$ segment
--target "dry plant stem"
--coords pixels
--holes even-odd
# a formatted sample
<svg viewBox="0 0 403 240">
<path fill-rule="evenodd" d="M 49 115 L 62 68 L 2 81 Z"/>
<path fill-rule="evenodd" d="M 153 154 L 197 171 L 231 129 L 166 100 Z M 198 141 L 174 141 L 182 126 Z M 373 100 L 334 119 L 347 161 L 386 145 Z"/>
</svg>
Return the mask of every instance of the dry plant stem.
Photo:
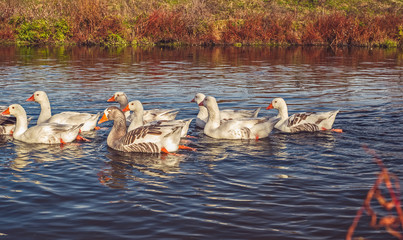
<svg viewBox="0 0 403 240">
<path fill-rule="evenodd" d="M 381 169 L 381 173 L 379 174 L 377 179 L 372 188 L 368 192 L 366 199 L 365 199 L 362 207 L 358 210 L 353 222 L 349 228 L 346 237 L 347 240 L 351 240 L 358 223 L 364 209 L 371 218 L 370 226 L 375 228 L 384 227 L 388 233 L 394 236 L 399 239 L 403 239 L 402 234 L 396 230 L 399 226 L 403 229 L 403 215 L 400 203 L 399 197 L 400 187 L 398 180 L 398 178 L 394 175 L 389 174 L 381 159 L 377 156 L 374 150 L 370 149 L 366 146 L 363 146 L 364 149 L 373 156 L 375 161 Z M 394 206 L 399 217 L 389 215 L 381 218 L 377 224 L 377 215 L 373 210 L 370 205 L 372 198 L 376 198 L 381 206 L 390 211 Z M 382 196 L 379 187 L 384 182 L 392 200 L 388 202 L 385 197 Z M 391 179 L 394 179 L 392 184 Z"/>
</svg>

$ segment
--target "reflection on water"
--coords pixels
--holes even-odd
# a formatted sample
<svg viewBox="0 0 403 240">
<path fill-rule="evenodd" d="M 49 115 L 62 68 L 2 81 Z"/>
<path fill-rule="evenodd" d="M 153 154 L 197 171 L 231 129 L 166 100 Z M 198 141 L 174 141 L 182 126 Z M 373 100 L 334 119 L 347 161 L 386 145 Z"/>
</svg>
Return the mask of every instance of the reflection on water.
<svg viewBox="0 0 403 240">
<path fill-rule="evenodd" d="M 261 107 L 260 116 L 272 116 L 278 113 L 265 109 L 274 97 L 283 97 L 287 102 L 290 114 L 308 111 L 324 111 L 340 109 L 333 127 L 344 129 L 342 134 L 330 132 L 286 134 L 275 131 L 266 139 L 252 140 L 220 140 L 209 138 L 192 122 L 188 133 L 194 136 L 187 145 L 197 148 L 197 152 L 179 151 L 179 155 L 154 155 L 116 152 L 107 148 L 106 141 L 112 122 L 103 123 L 99 131 L 82 133 L 91 142 L 56 145 L 32 145 L 14 141 L 8 136 L 0 136 L 0 211 L 4 217 L 0 217 L 0 235 L 6 234 L 6 239 L 58 239 L 62 238 L 77 239 L 167 239 L 205 238 L 226 239 L 343 239 L 359 207 L 374 182 L 379 169 L 362 149 L 362 144 L 366 144 L 376 151 L 390 171 L 399 176 L 403 176 L 402 160 L 403 92 L 403 53 L 396 49 L 334 48 L 309 48 L 303 47 L 280 48 L 236 47 L 214 48 L 122 48 L 42 47 L 0 47 L 0 87 L 3 91 L 0 105 L 21 104 L 33 119 L 30 124 L 35 124 L 40 111 L 39 105 L 24 102 L 36 89 L 48 92 L 53 114 L 65 111 L 101 112 L 109 106 L 117 104 L 105 102 L 115 91 L 124 91 L 131 100 L 141 100 L 145 109 L 160 108 L 179 108 L 178 119 L 195 117 L 199 108 L 190 101 L 197 92 L 215 96 L 221 108 L 254 109 Z M 390 235 L 383 230 L 369 228 L 369 218 L 362 217 L 357 235 L 373 239 L 389 239 Z"/>
<path fill-rule="evenodd" d="M 43 164 L 48 162 L 64 160 L 65 161 L 70 161 L 79 158 L 83 158 L 83 152 L 80 143 L 69 143 L 64 145 L 54 144 L 49 145 L 47 144 L 29 144 L 22 142 L 18 141 L 14 141 L 14 147 L 16 156 L 10 163 L 10 168 L 17 171 L 22 171 L 29 164 L 33 162 L 39 163 Z"/>
<path fill-rule="evenodd" d="M 180 173 L 179 163 L 186 158 L 186 155 L 180 154 L 172 155 L 174 154 L 154 154 L 132 153 L 127 153 L 121 152 L 108 148 L 108 152 L 105 156 L 111 161 L 104 163 L 107 165 L 98 173 L 99 181 L 103 184 L 113 188 L 125 188 L 125 183 L 129 180 L 139 181 L 145 184 L 155 182 L 139 176 L 133 171 L 137 171 L 149 176 L 166 179 L 172 178 L 176 174 Z"/>
</svg>

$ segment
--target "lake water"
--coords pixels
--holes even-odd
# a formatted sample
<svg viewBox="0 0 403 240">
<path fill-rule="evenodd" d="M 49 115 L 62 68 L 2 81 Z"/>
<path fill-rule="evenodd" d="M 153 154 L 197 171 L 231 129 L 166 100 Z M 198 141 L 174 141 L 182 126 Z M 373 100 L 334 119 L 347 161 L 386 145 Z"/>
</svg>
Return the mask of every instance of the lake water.
<svg viewBox="0 0 403 240">
<path fill-rule="evenodd" d="M 282 97 L 287 101 L 290 113 L 306 111 L 327 111 L 340 109 L 333 128 L 343 128 L 343 133 L 323 132 L 319 133 L 283 134 L 274 131 L 268 138 L 257 141 L 227 141 L 210 139 L 192 123 L 188 134 L 195 136 L 188 145 L 197 148 L 196 152 L 181 150 L 179 156 L 136 154 L 123 154 L 108 149 L 106 139 L 113 122 L 102 123 L 100 131 L 84 134 L 92 142 L 68 144 L 64 146 L 30 145 L 14 141 L 9 137 L 2 137 L 0 143 L 0 239 L 285 239 L 343 239 L 366 195 L 375 182 L 380 169 L 362 146 L 366 145 L 375 150 L 390 172 L 403 180 L 403 53 L 396 50 L 373 49 L 281 48 L 198 48 L 166 49 L 162 48 L 136 49 L 131 48 L 115 49 L 68 47 L 40 48 L 18 47 L 0 47 L 0 105 L 21 104 L 32 118 L 31 124 L 35 124 L 40 111 L 39 103 L 25 102 L 37 89 L 47 91 L 54 113 L 65 111 L 101 112 L 109 106 L 118 104 L 105 102 L 117 91 L 124 91 L 131 100 L 137 99 L 143 102 L 145 109 L 160 108 L 179 108 L 178 119 L 197 116 L 198 107 L 191 100 L 197 92 L 215 96 L 221 108 L 248 109 L 263 107 L 259 115 L 276 115 L 277 111 L 265 109 L 274 97 Z M 394 239 L 383 229 L 374 229 L 369 226 L 370 218 L 364 214 L 359 223 L 354 235 L 375 239 Z M 375 200 L 371 202 L 379 215 L 386 214 Z"/>
</svg>

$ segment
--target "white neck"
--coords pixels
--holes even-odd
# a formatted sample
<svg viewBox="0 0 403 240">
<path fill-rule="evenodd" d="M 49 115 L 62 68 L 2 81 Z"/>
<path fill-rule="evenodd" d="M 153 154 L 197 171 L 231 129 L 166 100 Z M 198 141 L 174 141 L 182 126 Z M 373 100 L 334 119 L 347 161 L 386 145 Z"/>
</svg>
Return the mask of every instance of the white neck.
<svg viewBox="0 0 403 240">
<path fill-rule="evenodd" d="M 16 126 L 13 133 L 13 137 L 16 139 L 20 139 L 19 138 L 28 128 L 28 122 L 26 113 L 24 110 L 24 112 L 17 116 L 16 117 Z"/>
<path fill-rule="evenodd" d="M 203 106 L 199 106 L 199 112 L 197 116 L 197 118 L 202 119 L 203 119 L 203 120 L 208 118 L 208 112 L 207 108 Z"/>
<path fill-rule="evenodd" d="M 46 97 L 46 99 L 40 102 L 39 102 L 41 107 L 41 111 L 39 117 L 37 121 L 37 124 L 39 124 L 47 121 L 51 116 L 51 108 L 49 100 Z"/>
<path fill-rule="evenodd" d="M 288 118 L 288 109 L 286 104 L 281 105 L 278 109 L 278 113 L 277 117 L 280 117 L 281 120 L 284 120 Z"/>
<path fill-rule="evenodd" d="M 207 108 L 206 108 L 208 112 L 208 118 L 205 126 L 204 131 L 211 131 L 219 127 L 220 125 L 220 114 L 219 109 L 217 104 L 210 106 Z"/>
<path fill-rule="evenodd" d="M 144 111 L 142 107 L 136 107 L 135 111 L 133 111 L 132 116 L 132 120 L 129 126 L 128 131 L 130 131 L 134 129 L 144 125 L 143 118 Z"/>
</svg>

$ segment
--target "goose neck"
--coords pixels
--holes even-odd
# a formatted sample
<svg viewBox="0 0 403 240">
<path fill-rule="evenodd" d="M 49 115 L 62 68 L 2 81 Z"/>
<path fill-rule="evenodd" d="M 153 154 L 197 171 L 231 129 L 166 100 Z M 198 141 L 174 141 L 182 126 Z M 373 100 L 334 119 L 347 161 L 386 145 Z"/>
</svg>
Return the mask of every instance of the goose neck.
<svg viewBox="0 0 403 240">
<path fill-rule="evenodd" d="M 40 102 L 41 110 L 40 114 L 38 118 L 37 123 L 38 124 L 45 122 L 50 118 L 51 118 L 51 108 L 49 100 L 46 99 L 46 100 Z"/>
</svg>

